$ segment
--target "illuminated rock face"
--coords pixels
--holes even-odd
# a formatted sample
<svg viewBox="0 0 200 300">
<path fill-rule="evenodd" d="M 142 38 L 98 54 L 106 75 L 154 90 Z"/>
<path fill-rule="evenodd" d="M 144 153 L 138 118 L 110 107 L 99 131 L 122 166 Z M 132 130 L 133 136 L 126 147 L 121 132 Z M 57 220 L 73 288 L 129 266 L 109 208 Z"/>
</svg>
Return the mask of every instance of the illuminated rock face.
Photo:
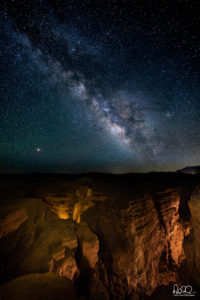
<svg viewBox="0 0 200 300">
<path fill-rule="evenodd" d="M 0 267 L 1 281 L 6 281 L 22 275 L 34 273 L 54 272 L 60 276 L 69 278 L 71 280 L 78 276 L 80 272 L 77 264 L 76 253 L 78 248 L 89 263 L 90 268 L 94 268 L 98 260 L 99 242 L 95 234 L 92 233 L 86 223 L 81 222 L 77 229 L 77 224 L 71 219 L 64 220 L 59 218 L 50 210 L 49 206 L 40 199 L 25 199 L 21 203 L 4 209 L 11 211 L 1 221 L 2 234 L 5 238 L 0 239 L 1 258 L 3 262 Z M 18 209 L 19 205 L 22 208 Z"/>
<path fill-rule="evenodd" d="M 9 234 L 15 231 L 27 220 L 28 216 L 26 209 L 22 208 L 18 209 L 14 207 L 13 209 L 12 207 L 10 208 L 11 212 L 8 212 L 8 213 L 5 217 L 0 220 L 0 238 Z"/>
<path fill-rule="evenodd" d="M 0 239 L 1 256 L 3 261 L 0 273 L 2 277 L 1 280 L 11 279 L 25 274 L 34 273 L 41 273 L 49 271 L 52 260 L 58 261 L 59 257 L 55 255 L 65 250 L 66 254 L 66 259 L 74 255 L 73 251 L 77 246 L 77 236 L 74 230 L 74 225 L 72 221 L 68 220 L 67 221 L 59 219 L 41 199 L 25 199 L 20 203 L 21 211 L 27 211 L 29 217 L 25 222 L 21 223 L 17 231 L 7 235 L 5 238 Z M 13 211 L 10 215 L 14 214 L 16 210 L 15 206 L 13 205 Z M 11 219 L 11 226 L 12 224 L 13 218 Z M 76 269 L 78 273 L 77 266 Z"/>
<path fill-rule="evenodd" d="M 88 260 L 89 267 L 94 269 L 98 261 L 99 243 L 99 241 L 97 237 L 88 227 L 87 223 L 85 222 L 81 222 L 77 229 L 77 233 L 79 238 L 79 241 L 81 246 L 82 252 L 83 257 Z"/>
<path fill-rule="evenodd" d="M 186 247 L 188 262 L 188 269 L 189 269 L 194 280 L 199 286 L 200 284 L 200 186 L 197 186 L 197 187 L 194 191 L 189 202 L 188 203 L 191 213 L 192 219 L 192 227 L 193 229 L 191 233 L 186 242 Z"/>
<path fill-rule="evenodd" d="M 137 190 L 133 184 L 125 185 L 123 182 L 110 187 L 110 183 L 100 182 L 88 185 L 79 181 L 70 188 L 60 187 L 56 193 L 57 186 L 45 186 L 42 195 L 37 195 L 38 198 L 21 198 L 14 204 L 2 208 L 0 227 L 2 235 L 0 239 L 0 258 L 2 263 L 0 267 L 1 283 L 23 275 L 49 272 L 69 279 L 82 289 L 81 295 L 86 295 L 88 299 L 95 299 L 98 294 L 99 299 L 109 299 L 110 295 L 115 299 L 124 299 L 128 296 L 137 298 L 137 294 L 144 294 L 151 295 L 158 286 L 164 285 L 169 286 L 171 282 L 181 283 L 178 271 L 186 259 L 189 263 L 190 274 L 199 278 L 200 262 L 199 251 L 200 247 L 199 240 L 200 229 L 199 224 L 199 203 L 200 193 L 198 189 L 192 195 L 189 205 L 193 220 L 193 229 L 190 220 L 180 219 L 181 187 L 150 188 Z M 84 290 L 81 286 L 82 281 L 84 285 Z M 190 239 L 193 233 L 194 239 Z"/>
<path fill-rule="evenodd" d="M 104 282 L 107 288 L 111 290 L 113 294 L 124 296 L 127 292 L 131 294 L 132 289 L 141 293 L 144 289 L 147 294 L 151 294 L 156 287 L 162 284 L 167 285 L 171 282 L 176 282 L 176 270 L 185 258 L 183 247 L 184 231 L 183 225 L 178 222 L 179 218 L 179 213 L 178 213 L 180 198 L 177 190 L 167 190 L 151 197 L 148 195 L 122 203 L 117 206 L 115 202 L 110 199 L 97 207 L 92 208 L 86 213 L 85 218 L 92 229 L 96 233 L 100 240 L 100 250 L 101 264 L 105 267 Z"/>
<path fill-rule="evenodd" d="M 86 186 L 81 186 L 74 192 L 76 193 L 69 193 L 63 194 L 51 193 L 44 195 L 44 198 L 50 205 L 51 210 L 57 214 L 59 218 L 64 219 L 68 219 L 72 218 L 75 222 L 80 223 L 81 218 L 81 214 L 90 207 L 94 205 L 92 201 L 93 197 L 92 192 L 92 190 Z"/>
</svg>

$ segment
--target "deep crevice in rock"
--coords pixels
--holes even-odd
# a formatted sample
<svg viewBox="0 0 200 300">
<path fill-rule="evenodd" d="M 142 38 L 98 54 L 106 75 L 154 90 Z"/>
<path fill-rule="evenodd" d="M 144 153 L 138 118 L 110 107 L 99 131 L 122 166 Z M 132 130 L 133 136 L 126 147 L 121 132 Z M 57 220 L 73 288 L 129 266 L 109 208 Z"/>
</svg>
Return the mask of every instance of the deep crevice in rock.
<svg viewBox="0 0 200 300">
<path fill-rule="evenodd" d="M 159 295 L 161 286 L 164 291 L 163 284 L 170 290 L 173 282 L 192 284 L 194 288 L 198 286 L 199 275 L 198 246 L 198 204 L 199 190 L 194 188 L 196 184 L 196 176 L 193 183 L 182 183 L 177 187 L 169 182 L 167 187 L 160 188 L 156 191 L 156 180 L 154 188 L 148 187 L 153 185 L 153 181 L 147 184 L 149 191 L 141 192 L 134 188 L 131 181 L 126 184 L 124 179 L 116 183 L 116 192 L 114 187 L 116 179 L 107 184 L 103 194 L 102 189 L 102 183 L 98 183 L 99 179 L 87 186 L 79 182 L 74 184 L 70 191 L 70 184 L 65 191 L 61 184 L 56 188 L 49 184 L 43 188 L 44 197 L 32 198 L 20 198 L 11 205 L 14 212 L 20 207 L 27 209 L 29 218 L 15 230 L 0 239 L 0 258 L 2 262 L 0 272 L 1 282 L 21 276 L 36 273 L 45 273 L 50 270 L 61 277 L 66 277 L 74 282 L 78 296 L 87 299 L 109 299 L 120 300 L 138 296 L 142 299 Z M 63 219 L 58 217 L 60 212 Z M 5 218 L 8 214 L 6 209 Z"/>
</svg>

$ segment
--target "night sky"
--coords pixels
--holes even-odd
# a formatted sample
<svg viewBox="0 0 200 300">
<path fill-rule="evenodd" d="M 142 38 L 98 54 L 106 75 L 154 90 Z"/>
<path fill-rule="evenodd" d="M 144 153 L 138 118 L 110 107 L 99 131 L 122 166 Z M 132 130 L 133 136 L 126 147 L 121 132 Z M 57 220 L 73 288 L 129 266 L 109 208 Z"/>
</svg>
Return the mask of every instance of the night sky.
<svg viewBox="0 0 200 300">
<path fill-rule="evenodd" d="M 190 165 L 200 165 L 200 69 L 199 60 L 200 38 L 199 29 L 200 1 L 191 0 L 155 1 L 120 1 L 116 0 L 98 1 L 44 1 L 9 1 L 1 0 L 0 25 L 0 172 L 83 172 L 94 171 L 118 173 L 131 172 L 163 171 L 174 170 Z"/>
</svg>

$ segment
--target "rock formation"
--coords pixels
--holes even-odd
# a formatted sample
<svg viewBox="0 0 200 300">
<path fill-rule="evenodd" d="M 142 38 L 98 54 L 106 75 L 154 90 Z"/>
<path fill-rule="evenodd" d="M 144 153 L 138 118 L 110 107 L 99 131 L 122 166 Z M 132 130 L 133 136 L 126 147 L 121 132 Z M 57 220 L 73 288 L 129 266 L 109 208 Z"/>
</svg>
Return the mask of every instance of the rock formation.
<svg viewBox="0 0 200 300">
<path fill-rule="evenodd" d="M 40 299 L 47 300 L 59 299 L 60 300 L 66 300 L 67 295 L 67 299 L 74 300 L 78 299 L 76 295 L 75 291 L 71 282 L 65 278 L 57 276 L 53 273 L 47 272 L 49 273 L 38 274 L 36 273 L 22 276 L 0 286 L 0 290 L 1 300 L 6 300 L 10 299 L 15 300 L 25 300 L 29 299 L 36 300 Z"/>
<path fill-rule="evenodd" d="M 25 292 L 29 294 L 28 287 L 37 286 L 36 291 L 43 290 L 43 284 L 50 286 L 55 275 L 55 292 L 57 283 L 66 294 L 70 291 L 74 297 L 85 299 L 136 299 L 153 296 L 165 287 L 172 293 L 172 283 L 181 285 L 186 283 L 200 285 L 200 242 L 199 238 L 200 230 L 199 222 L 200 208 L 200 190 L 197 186 L 199 179 L 180 174 L 172 175 L 151 175 L 142 175 L 114 177 L 110 175 L 102 176 L 75 177 L 71 178 L 60 177 L 50 178 L 46 176 L 39 181 L 31 179 L 17 179 L 10 192 L 10 178 L 3 178 L 3 187 L 0 193 L 2 200 L 0 211 L 0 279 L 2 285 L 0 289 L 0 296 L 16 299 L 18 294 L 9 294 L 12 287 L 20 285 L 25 286 Z M 41 275 L 41 284 L 38 288 L 38 279 Z M 67 281 L 59 282 L 59 278 L 63 278 Z"/>
<path fill-rule="evenodd" d="M 188 203 L 191 212 L 192 220 L 192 229 L 190 234 L 186 240 L 184 245 L 186 254 L 187 256 L 187 262 L 188 270 L 190 271 L 190 275 L 193 277 L 195 282 L 200 286 L 200 186 L 197 186 L 193 193 L 189 202 Z"/>
</svg>

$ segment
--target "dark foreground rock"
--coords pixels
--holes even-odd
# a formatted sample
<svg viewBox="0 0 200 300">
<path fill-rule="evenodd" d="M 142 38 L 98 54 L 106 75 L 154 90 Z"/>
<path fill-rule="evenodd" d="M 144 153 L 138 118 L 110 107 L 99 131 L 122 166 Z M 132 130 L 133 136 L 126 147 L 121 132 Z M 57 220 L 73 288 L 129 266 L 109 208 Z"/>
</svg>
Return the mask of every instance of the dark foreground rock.
<svg viewBox="0 0 200 300">
<path fill-rule="evenodd" d="M 67 176 L 31 176 L 25 178 L 21 176 L 1 177 L 0 236 L 0 299 L 57 299 L 56 294 L 60 288 L 59 299 L 107 299 L 165 299 L 172 298 L 173 285 L 192 285 L 197 295 L 200 283 L 200 250 L 199 237 L 200 233 L 199 220 L 200 178 L 196 176 L 179 174 L 151 174 L 145 175 L 112 176 L 107 175 Z M 29 298 L 32 288 L 35 292 Z M 45 296 L 39 297 L 43 290 Z"/>
<path fill-rule="evenodd" d="M 17 278 L 11 281 L 0 286 L 0 290 L 1 300 L 6 300 L 10 299 L 15 300 L 36 300 L 40 299 L 47 300 L 52 300 L 56 299 L 63 300 L 74 300 L 78 299 L 75 293 L 74 287 L 70 281 L 65 278 L 56 275 L 52 273 L 48 273 L 40 274 L 34 273 Z"/>
</svg>

